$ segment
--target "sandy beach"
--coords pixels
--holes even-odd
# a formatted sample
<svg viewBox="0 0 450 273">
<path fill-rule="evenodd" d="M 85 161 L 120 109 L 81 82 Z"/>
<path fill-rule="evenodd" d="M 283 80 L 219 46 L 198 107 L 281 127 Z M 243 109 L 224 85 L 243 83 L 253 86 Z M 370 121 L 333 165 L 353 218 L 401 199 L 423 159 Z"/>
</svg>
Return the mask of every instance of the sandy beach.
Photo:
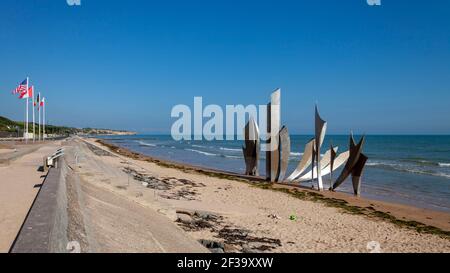
<svg viewBox="0 0 450 273">
<path fill-rule="evenodd" d="M 375 249 L 384 252 L 450 252 L 450 215 L 444 213 L 376 201 L 360 199 L 340 193 L 324 192 L 320 194 L 310 190 L 279 185 L 271 186 L 239 177 L 230 180 L 226 175 L 210 174 L 204 170 L 187 167 L 181 170 L 179 165 L 160 161 L 127 151 L 121 148 L 105 147 L 93 139 L 77 139 L 69 144 L 76 147 L 79 161 L 77 171 L 82 178 L 91 185 L 132 201 L 157 212 L 174 221 L 192 238 L 218 244 L 228 252 L 369 252 Z"/>
<path fill-rule="evenodd" d="M 73 137 L 63 141 L 49 142 L 45 144 L 1 147 L 10 152 L 0 155 L 4 158 L 15 158 L 4 162 L 0 168 L 1 182 L 1 223 L 0 252 L 7 252 L 15 238 L 39 189 L 38 185 L 44 181 L 45 173 L 39 171 L 43 156 L 50 154 L 60 147 L 64 147 L 67 166 L 66 180 L 68 201 L 67 210 L 69 219 L 68 230 L 69 239 L 80 243 L 83 252 L 156 252 L 216 252 L 273 253 L 344 252 L 365 253 L 372 252 L 450 252 L 450 215 L 442 212 L 354 197 L 347 194 L 325 191 L 320 193 L 310 189 L 278 184 L 269 184 L 260 179 L 156 159 L 129 151 L 92 138 Z"/>
</svg>

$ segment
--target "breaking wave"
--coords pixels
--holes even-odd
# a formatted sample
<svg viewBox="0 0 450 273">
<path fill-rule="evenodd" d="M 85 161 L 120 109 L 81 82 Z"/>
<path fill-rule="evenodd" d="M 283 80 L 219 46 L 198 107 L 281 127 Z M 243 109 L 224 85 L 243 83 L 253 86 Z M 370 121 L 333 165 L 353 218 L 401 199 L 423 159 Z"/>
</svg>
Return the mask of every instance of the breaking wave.
<svg viewBox="0 0 450 273">
<path fill-rule="evenodd" d="M 242 152 L 242 149 L 230 148 L 221 147 L 218 149 L 225 151 L 240 152 Z"/>
<path fill-rule="evenodd" d="M 241 159 L 244 157 L 239 156 L 227 155 L 222 155 L 222 157 L 236 159 Z"/>
<path fill-rule="evenodd" d="M 201 154 L 208 156 L 219 156 L 216 154 L 206 152 L 193 149 L 186 149 L 184 150 L 189 151 Z"/>
<path fill-rule="evenodd" d="M 140 146 L 153 147 L 158 147 L 156 146 L 158 145 L 149 143 L 142 141 L 138 141 L 138 142 Z"/>
<path fill-rule="evenodd" d="M 428 164 L 429 165 L 422 165 L 402 164 L 400 163 L 388 162 L 373 161 L 368 163 L 365 165 L 383 169 L 401 172 L 411 173 L 439 177 L 450 178 L 450 173 L 446 173 L 444 172 L 438 171 L 436 167 L 446 167 L 444 162 L 444 166 L 440 165 L 441 164 L 436 165 L 436 164 L 432 165 Z M 431 167 L 435 165 L 435 168 Z"/>
<path fill-rule="evenodd" d="M 199 148 L 208 148 L 206 146 L 198 145 L 191 145 L 192 147 Z"/>
</svg>

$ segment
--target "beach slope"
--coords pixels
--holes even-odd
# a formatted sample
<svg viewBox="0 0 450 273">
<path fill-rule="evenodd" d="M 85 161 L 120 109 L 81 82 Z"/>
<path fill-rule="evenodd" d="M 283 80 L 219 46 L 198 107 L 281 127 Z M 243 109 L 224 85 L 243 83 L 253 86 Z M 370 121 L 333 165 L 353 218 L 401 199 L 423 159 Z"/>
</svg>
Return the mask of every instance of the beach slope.
<svg viewBox="0 0 450 273">
<path fill-rule="evenodd" d="M 99 190 L 108 191 L 153 210 L 173 221 L 177 221 L 180 227 L 193 238 L 213 245 L 212 248 L 225 250 L 225 252 L 367 252 L 375 250 L 385 252 L 450 252 L 450 216 L 445 213 L 422 210 L 410 207 L 354 198 L 342 194 L 328 193 L 319 194 L 310 190 L 281 186 L 272 186 L 265 183 L 247 180 L 239 176 L 234 177 L 227 174 L 216 173 L 152 159 L 114 146 L 105 147 L 93 139 L 76 138 L 73 143 L 84 156 L 94 159 L 87 169 L 81 158 L 80 174 Z M 111 178 L 124 175 L 127 179 L 113 180 Z M 428 224 L 420 222 L 417 219 L 429 220 Z M 415 218 L 412 212 L 420 215 Z"/>
</svg>

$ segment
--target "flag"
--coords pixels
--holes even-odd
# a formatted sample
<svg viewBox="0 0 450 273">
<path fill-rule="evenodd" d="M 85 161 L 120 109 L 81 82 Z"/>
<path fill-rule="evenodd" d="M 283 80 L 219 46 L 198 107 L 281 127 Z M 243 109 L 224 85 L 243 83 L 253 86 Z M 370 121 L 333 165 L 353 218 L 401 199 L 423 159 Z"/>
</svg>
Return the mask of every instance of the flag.
<svg viewBox="0 0 450 273">
<path fill-rule="evenodd" d="M 40 107 L 44 107 L 45 103 L 45 96 L 40 103 Z"/>
<path fill-rule="evenodd" d="M 37 105 L 39 110 L 40 98 L 40 93 L 38 93 L 36 100 L 34 103 L 35 108 Z"/>
<path fill-rule="evenodd" d="M 32 85 L 31 87 L 29 87 L 27 91 L 25 91 L 21 92 L 19 96 L 19 99 L 23 99 L 30 98 L 32 97 L 33 89 Z M 26 88 L 24 89 L 26 90 Z"/>
<path fill-rule="evenodd" d="M 34 98 L 34 86 L 30 86 L 28 90 L 28 96 L 32 98 Z"/>
<path fill-rule="evenodd" d="M 12 94 L 23 94 L 21 93 L 26 92 L 27 87 L 28 83 L 28 79 L 25 79 L 19 86 L 12 91 Z"/>
</svg>

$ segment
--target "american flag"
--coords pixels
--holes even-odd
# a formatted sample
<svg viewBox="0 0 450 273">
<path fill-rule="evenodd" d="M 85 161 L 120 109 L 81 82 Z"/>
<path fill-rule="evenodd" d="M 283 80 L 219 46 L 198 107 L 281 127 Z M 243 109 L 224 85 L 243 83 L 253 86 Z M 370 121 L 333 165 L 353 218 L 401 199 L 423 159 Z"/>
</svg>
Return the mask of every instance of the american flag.
<svg viewBox="0 0 450 273">
<path fill-rule="evenodd" d="M 33 90 L 31 86 L 30 88 L 29 86 L 28 91 L 24 91 L 20 93 L 19 98 L 20 99 L 24 99 L 31 98 L 32 96 L 32 94 Z"/>
<path fill-rule="evenodd" d="M 21 94 L 27 91 L 28 80 L 26 79 L 14 90 L 13 90 L 12 94 Z"/>
</svg>

